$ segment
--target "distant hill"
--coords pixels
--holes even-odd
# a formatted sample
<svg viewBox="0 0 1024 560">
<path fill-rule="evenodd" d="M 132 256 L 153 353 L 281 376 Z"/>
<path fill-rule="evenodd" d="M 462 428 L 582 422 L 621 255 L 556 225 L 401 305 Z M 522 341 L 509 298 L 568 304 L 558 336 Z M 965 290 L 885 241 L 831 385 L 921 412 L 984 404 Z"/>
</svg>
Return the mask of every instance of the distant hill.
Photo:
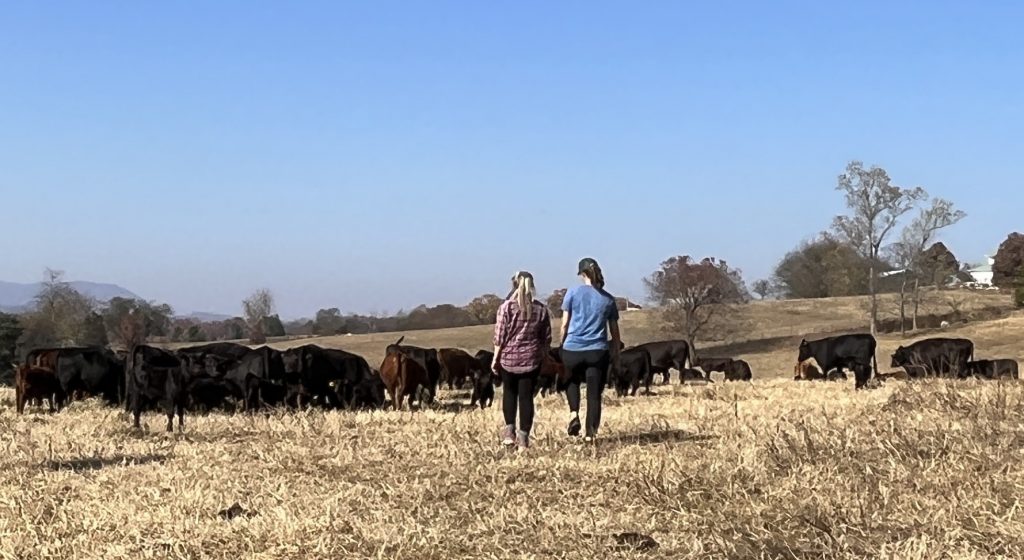
<svg viewBox="0 0 1024 560">
<path fill-rule="evenodd" d="M 42 283 L 16 283 L 0 281 L 0 311 L 12 313 L 26 311 L 32 308 L 34 298 L 42 288 Z M 84 281 L 74 281 L 69 283 L 72 288 L 101 302 L 106 302 L 113 298 L 118 297 L 134 299 L 143 299 L 136 294 L 120 286 L 113 284 L 99 283 Z"/>
<path fill-rule="evenodd" d="M 194 312 L 187 315 L 181 316 L 182 318 L 193 319 L 200 322 L 214 322 L 225 321 L 233 318 L 234 316 L 215 313 L 201 312 Z"/>
</svg>

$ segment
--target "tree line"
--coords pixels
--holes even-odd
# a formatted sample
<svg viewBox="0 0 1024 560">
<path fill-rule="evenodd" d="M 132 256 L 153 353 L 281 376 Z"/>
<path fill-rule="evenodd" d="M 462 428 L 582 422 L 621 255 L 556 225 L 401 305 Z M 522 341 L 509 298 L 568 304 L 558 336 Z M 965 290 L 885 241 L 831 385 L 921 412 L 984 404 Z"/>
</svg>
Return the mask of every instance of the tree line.
<svg viewBox="0 0 1024 560">
<path fill-rule="evenodd" d="M 952 278 L 969 282 L 965 267 L 939 238 L 941 232 L 967 217 L 949 200 L 931 197 L 922 187 L 904 188 L 894 184 L 885 169 L 852 161 L 838 177 L 835 189 L 843 196 L 848 212 L 835 218 L 830 229 L 815 234 L 782 257 L 770 277 L 754 281 L 748 289 L 741 270 L 716 257 L 672 256 L 644 279 L 649 300 L 659 306 L 666 333 L 685 338 L 693 349 L 698 341 L 727 335 L 731 327 L 730 315 L 737 305 L 747 304 L 755 293 L 760 298 L 800 299 L 862 295 L 870 296 L 869 322 L 872 334 L 878 332 L 878 293 L 897 293 L 902 327 L 909 320 L 912 329 L 917 329 L 917 315 L 923 289 L 944 289 Z M 18 316 L 0 313 L 0 374 L 9 372 L 9 365 L 31 349 L 40 347 L 112 345 L 126 348 L 148 341 L 200 343 L 209 341 L 246 339 L 258 345 L 273 337 L 337 335 L 460 327 L 493 323 L 502 298 L 494 294 L 480 295 L 464 306 L 445 304 L 419 307 L 391 315 L 343 314 L 339 308 L 320 309 L 313 318 L 283 322 L 275 311 L 274 295 L 267 289 L 258 290 L 242 302 L 243 315 L 218 322 L 174 317 L 172 308 L 167 304 L 122 298 L 100 303 L 74 290 L 59 271 L 47 270 L 45 280 L 31 310 Z M 995 285 L 1012 293 L 1017 305 L 1024 308 L 1024 234 L 1012 232 L 1000 246 L 993 267 Z M 544 299 L 557 318 L 566 289 L 558 289 Z M 625 309 L 630 302 L 617 297 L 618 308 Z"/>
</svg>

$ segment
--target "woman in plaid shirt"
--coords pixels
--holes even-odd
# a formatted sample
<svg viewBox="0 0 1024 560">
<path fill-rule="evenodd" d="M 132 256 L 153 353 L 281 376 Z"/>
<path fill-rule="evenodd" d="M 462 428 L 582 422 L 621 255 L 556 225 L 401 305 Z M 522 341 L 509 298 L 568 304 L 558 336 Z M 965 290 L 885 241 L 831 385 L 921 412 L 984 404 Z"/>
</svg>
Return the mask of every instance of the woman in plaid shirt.
<svg viewBox="0 0 1024 560">
<path fill-rule="evenodd" d="M 501 433 L 502 444 L 508 447 L 516 444 L 521 451 L 527 449 L 534 416 L 534 390 L 544 357 L 549 350 L 552 334 L 549 313 L 545 306 L 535 299 L 534 278 L 529 272 L 519 271 L 513 277 L 513 291 L 499 309 L 495 326 L 493 371 L 501 373 L 503 389 L 503 409 L 505 425 Z M 516 419 L 517 407 L 519 415 L 519 428 L 516 432 Z"/>
</svg>

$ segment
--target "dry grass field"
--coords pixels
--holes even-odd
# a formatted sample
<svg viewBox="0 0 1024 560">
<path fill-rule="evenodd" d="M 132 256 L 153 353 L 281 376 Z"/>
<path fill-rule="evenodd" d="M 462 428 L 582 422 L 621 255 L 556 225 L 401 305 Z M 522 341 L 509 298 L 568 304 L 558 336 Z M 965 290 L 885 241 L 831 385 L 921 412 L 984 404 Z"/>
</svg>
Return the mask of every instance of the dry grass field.
<svg viewBox="0 0 1024 560">
<path fill-rule="evenodd" d="M 898 382 L 855 394 L 851 383 L 795 383 L 790 376 L 795 349 L 790 340 L 736 346 L 754 367 L 755 382 L 660 388 L 655 396 L 619 399 L 606 393 L 604 426 L 597 446 L 584 446 L 565 437 L 566 407 L 558 395 L 540 400 L 533 448 L 526 454 L 502 451 L 497 444 L 500 409 L 468 410 L 464 393 L 443 393 L 436 408 L 420 412 L 219 414 L 186 417 L 186 433 L 167 435 L 155 414 L 145 417 L 149 429 L 134 432 L 120 412 L 80 402 L 55 415 L 38 412 L 16 416 L 11 391 L 0 391 L 0 558 L 177 558 L 190 559 L 409 558 L 912 558 L 1024 558 L 1024 385 L 1017 382 L 946 381 Z M 993 321 L 972 323 L 947 334 L 974 338 L 979 355 L 1024 358 L 1024 313 Z M 486 327 L 408 334 L 411 343 L 479 348 L 490 340 Z M 315 341 L 363 353 L 373 362 L 395 334 Z M 805 321 L 797 311 L 779 308 L 763 312 L 766 325 Z M 885 336 L 878 354 L 883 372 L 899 337 Z M 639 315 L 624 322 L 625 337 L 639 331 L 651 317 Z M 640 546 L 626 532 L 649 536 L 658 545 Z M 242 511 L 229 520 L 219 513 L 237 503 Z"/>
</svg>

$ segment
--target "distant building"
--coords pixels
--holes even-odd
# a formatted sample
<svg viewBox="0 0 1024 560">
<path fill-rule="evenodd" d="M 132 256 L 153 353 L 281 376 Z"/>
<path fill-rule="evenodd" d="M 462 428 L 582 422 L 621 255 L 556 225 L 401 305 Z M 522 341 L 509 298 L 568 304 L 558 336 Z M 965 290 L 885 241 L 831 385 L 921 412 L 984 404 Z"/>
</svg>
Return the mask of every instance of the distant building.
<svg viewBox="0 0 1024 560">
<path fill-rule="evenodd" d="M 991 286 L 993 279 L 993 273 L 994 257 L 986 256 L 987 264 L 979 264 L 973 266 L 966 271 L 971 277 L 974 283 L 984 286 Z"/>
</svg>

